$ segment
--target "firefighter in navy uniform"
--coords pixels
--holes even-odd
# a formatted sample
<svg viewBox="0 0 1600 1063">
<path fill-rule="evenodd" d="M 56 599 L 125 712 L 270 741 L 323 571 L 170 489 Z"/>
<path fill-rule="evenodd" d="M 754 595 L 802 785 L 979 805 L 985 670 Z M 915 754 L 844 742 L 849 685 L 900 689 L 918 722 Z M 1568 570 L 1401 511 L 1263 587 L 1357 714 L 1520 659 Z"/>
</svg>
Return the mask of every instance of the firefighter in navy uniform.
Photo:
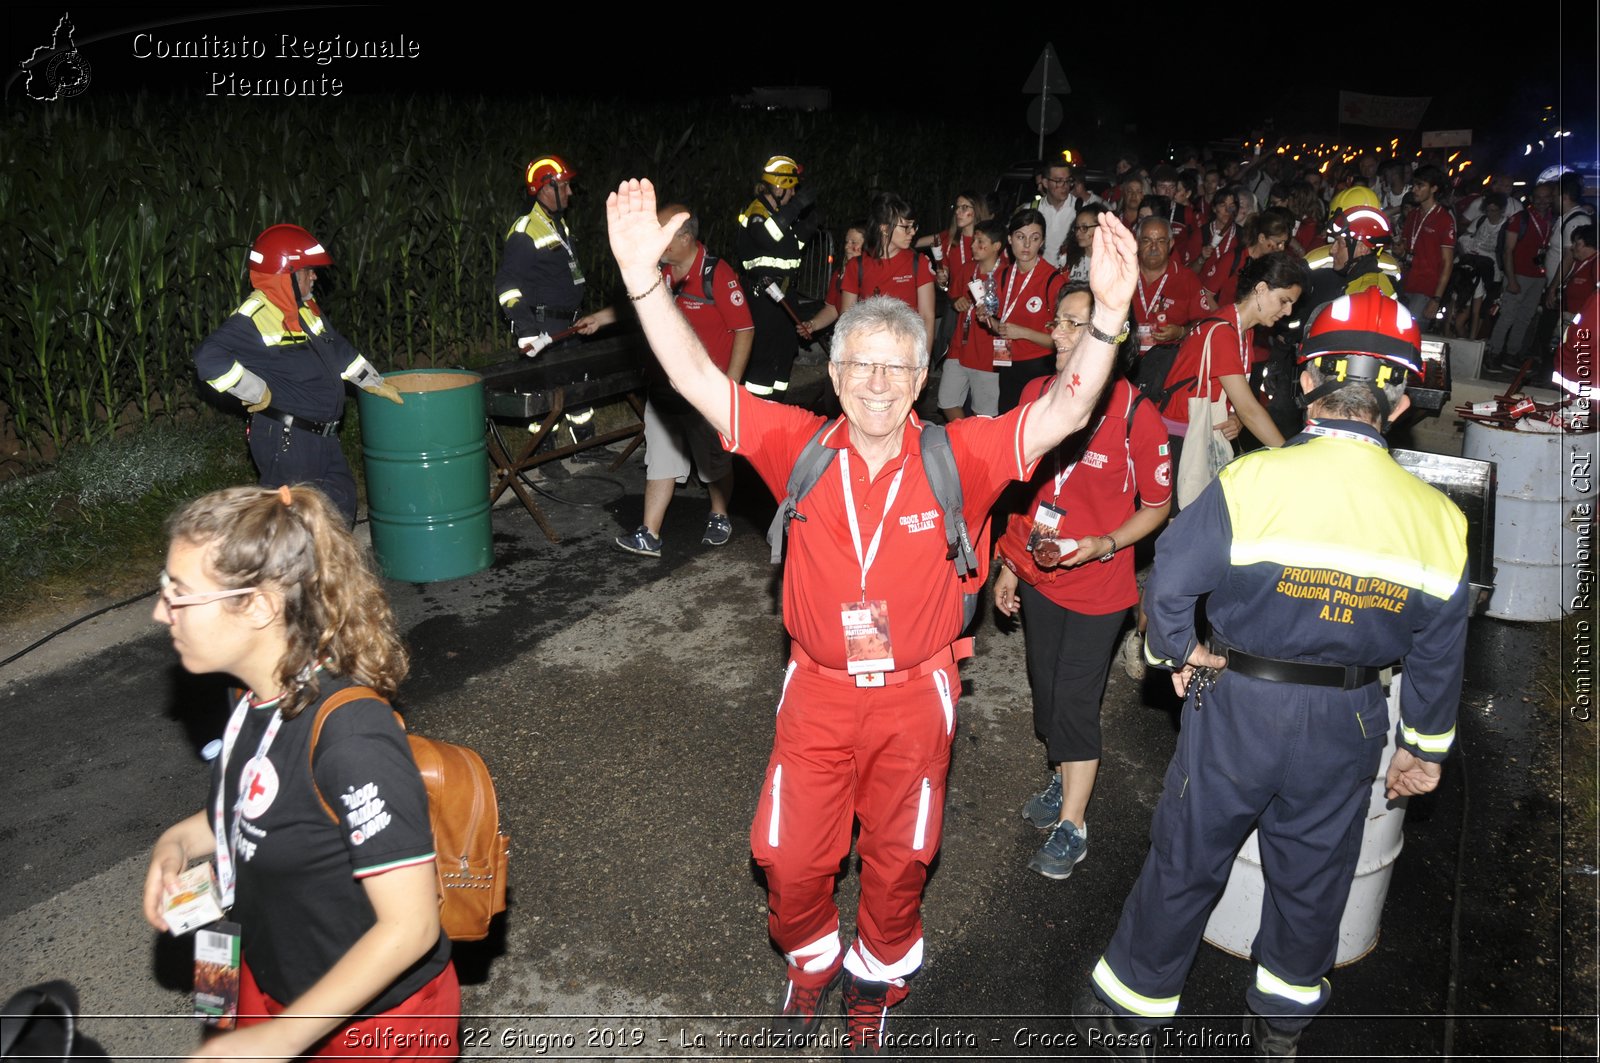
<svg viewBox="0 0 1600 1063">
<path fill-rule="evenodd" d="M 744 385 L 752 394 L 781 400 L 788 389 L 790 374 L 798 349 L 798 334 L 787 313 L 765 291 L 774 282 L 786 291 L 801 267 L 803 250 L 817 230 L 814 194 L 800 187 L 803 168 L 789 156 L 775 155 L 764 164 L 753 200 L 738 217 L 739 227 L 735 254 L 754 326 L 754 342 Z"/>
<path fill-rule="evenodd" d="M 525 183 L 532 202 L 529 211 L 514 221 L 508 232 L 495 285 L 496 298 L 512 327 L 518 347 L 528 358 L 536 355 L 551 343 L 551 336 L 571 327 L 579 316 L 585 292 L 585 278 L 575 252 L 573 238 L 564 217 L 577 173 L 557 155 L 545 155 L 532 160 L 525 169 Z M 590 406 L 572 409 L 565 415 L 575 440 L 594 435 L 588 426 L 594 412 Z"/>
<path fill-rule="evenodd" d="M 1179 740 L 1152 823 L 1152 846 L 1113 937 L 1075 1008 L 1080 1029 L 1124 1055 L 1146 1055 L 1176 1013 L 1183 984 L 1214 903 L 1226 884 L 1235 853 L 1253 826 L 1258 826 L 1266 888 L 1245 1025 L 1258 1056 L 1293 1056 L 1301 1031 L 1329 1000 L 1339 924 L 1356 868 L 1371 785 L 1386 747 L 1387 709 L 1379 669 L 1401 659 L 1400 722 L 1386 782 L 1390 798 L 1432 791 L 1454 737 L 1468 615 L 1464 516 L 1444 495 L 1402 469 L 1388 454 L 1382 431 L 1409 406 L 1403 383 L 1419 366 L 1420 328 L 1401 304 L 1372 289 L 1328 303 L 1311 324 L 1300 358 L 1310 421 L 1284 448 L 1254 452 L 1232 462 L 1161 538 L 1146 590 L 1148 661 L 1174 671 L 1174 686 L 1187 697 Z M 1210 649 L 1195 630 L 1194 604 L 1209 593 Z"/>
<path fill-rule="evenodd" d="M 326 493 L 353 527 L 357 508 L 356 487 L 338 440 L 347 382 L 400 405 L 401 394 L 329 324 L 312 296 L 318 268 L 333 265 L 332 257 L 305 228 L 283 223 L 264 230 L 249 249 L 249 277 L 254 290 L 229 319 L 201 343 L 192 356 L 201 377 L 216 391 L 237 397 L 251 414 L 248 445 L 263 487 L 309 483 Z"/>
</svg>

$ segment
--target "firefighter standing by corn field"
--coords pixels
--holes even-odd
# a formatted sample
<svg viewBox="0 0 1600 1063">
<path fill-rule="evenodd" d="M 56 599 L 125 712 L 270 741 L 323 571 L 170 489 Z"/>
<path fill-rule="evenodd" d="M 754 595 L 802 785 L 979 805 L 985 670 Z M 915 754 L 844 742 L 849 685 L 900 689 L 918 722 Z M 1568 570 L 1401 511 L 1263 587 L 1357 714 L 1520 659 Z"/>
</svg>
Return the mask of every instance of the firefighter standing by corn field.
<svg viewBox="0 0 1600 1063">
<path fill-rule="evenodd" d="M 754 342 L 744 385 L 754 395 L 782 400 L 787 391 L 792 368 L 798 349 L 798 336 L 789 315 L 766 291 L 773 283 L 786 292 L 801 266 L 803 250 L 817 230 L 815 194 L 800 185 L 804 169 L 788 155 L 775 155 L 767 160 L 755 185 L 755 197 L 741 213 L 735 253 L 754 325 Z"/>
<path fill-rule="evenodd" d="M 251 414 L 248 444 L 263 487 L 309 483 L 326 493 L 353 527 L 357 506 L 355 482 L 338 442 L 347 382 L 398 404 L 404 403 L 398 391 L 328 323 L 312 296 L 318 268 L 333 265 L 332 257 L 310 232 L 296 225 L 279 223 L 262 232 L 249 251 L 249 275 L 253 291 L 228 320 L 201 343 L 192 356 L 202 378 L 216 391 L 237 397 Z"/>
<path fill-rule="evenodd" d="M 519 349 L 530 358 L 551 344 L 553 336 L 571 327 L 579 316 L 585 292 L 585 277 L 577 258 L 573 238 L 564 216 L 571 197 L 576 172 L 558 155 L 543 155 L 528 163 L 524 174 L 527 191 L 532 201 L 530 209 L 511 224 L 494 284 L 497 301 L 512 327 Z M 594 414 L 591 407 L 570 410 L 566 417 L 576 441 Z M 592 437 L 592 428 L 582 433 Z"/>
</svg>

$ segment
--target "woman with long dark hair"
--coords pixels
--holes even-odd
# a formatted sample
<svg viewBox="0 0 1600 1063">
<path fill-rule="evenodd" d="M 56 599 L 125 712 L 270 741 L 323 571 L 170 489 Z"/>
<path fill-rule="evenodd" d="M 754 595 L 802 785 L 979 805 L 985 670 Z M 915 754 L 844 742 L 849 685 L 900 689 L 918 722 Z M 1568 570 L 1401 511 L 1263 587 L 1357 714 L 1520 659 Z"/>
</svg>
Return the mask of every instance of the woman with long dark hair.
<svg viewBox="0 0 1600 1063">
<path fill-rule="evenodd" d="M 314 487 L 225 489 L 187 504 L 169 522 L 170 545 L 153 618 L 168 628 L 183 666 L 192 673 L 228 673 L 246 686 L 223 733 L 206 808 L 163 832 L 152 850 L 143 896 L 144 915 L 155 928 L 166 931 L 166 906 L 180 874 L 197 858 L 214 858 L 222 905 L 242 932 L 238 1029 L 205 1042 L 200 1055 L 275 1059 L 351 1053 L 350 1047 L 371 1044 L 373 1056 L 453 1055 L 461 995 L 439 920 L 434 848 L 425 790 L 402 730 L 385 700 L 361 695 L 328 712 L 314 743 L 313 729 L 324 701 L 352 687 L 369 687 L 384 698 L 391 696 L 409 668 L 386 597 L 335 507 Z"/>
<path fill-rule="evenodd" d="M 1279 251 L 1248 259 L 1238 274 L 1238 298 L 1214 319 L 1203 320 L 1190 328 L 1165 379 L 1167 388 L 1177 386 L 1161 412 L 1172 440 L 1175 468 L 1188 426 L 1188 401 L 1202 394 L 1226 400 L 1232 413 L 1264 445 L 1280 447 L 1285 439 L 1250 387 L 1252 331 L 1258 326 L 1271 327 L 1291 311 L 1309 280 L 1309 272 L 1303 261 L 1287 252 Z M 1208 362 L 1210 371 L 1202 377 L 1201 367 Z M 1237 432 L 1236 424 L 1223 432 Z"/>
<path fill-rule="evenodd" d="M 892 296 L 912 307 L 923 318 L 931 344 L 935 335 L 934 320 L 935 309 L 934 272 L 927 259 L 912 248 L 918 226 L 906 201 L 891 193 L 880 193 L 873 198 L 869 212 L 866 250 L 845 272 L 839 311 L 843 313 L 859 300 L 877 295 Z"/>
</svg>

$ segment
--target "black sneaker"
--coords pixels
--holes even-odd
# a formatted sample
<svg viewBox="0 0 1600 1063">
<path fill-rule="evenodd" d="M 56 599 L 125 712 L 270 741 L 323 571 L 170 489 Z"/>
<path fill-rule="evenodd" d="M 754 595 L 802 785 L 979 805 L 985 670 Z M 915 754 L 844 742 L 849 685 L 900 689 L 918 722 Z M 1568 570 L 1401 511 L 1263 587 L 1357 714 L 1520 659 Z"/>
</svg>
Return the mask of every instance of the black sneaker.
<svg viewBox="0 0 1600 1063">
<path fill-rule="evenodd" d="M 1158 1028 L 1140 1023 L 1129 1017 L 1116 1014 L 1090 990 L 1083 990 L 1073 1003 L 1074 1026 L 1083 1038 L 1085 1047 L 1113 1056 L 1129 1058 L 1153 1058 Z"/>
<path fill-rule="evenodd" d="M 798 985 L 787 976 L 777 1023 L 788 1030 L 796 1039 L 813 1034 L 821 1022 L 827 997 L 839 983 L 843 972 L 841 967 L 823 986 L 807 987 Z"/>
<path fill-rule="evenodd" d="M 730 518 L 726 514 L 718 513 L 713 513 L 708 518 L 702 540 L 703 545 L 719 547 L 727 544 L 731 537 L 732 527 Z"/>
<path fill-rule="evenodd" d="M 862 980 L 845 971 L 844 981 L 843 1004 L 847 1027 L 847 1052 L 852 1055 L 881 1055 L 883 1051 L 888 1006 L 886 1000 L 888 987 L 886 983 Z"/>
<path fill-rule="evenodd" d="M 1246 1016 L 1243 1023 L 1243 1031 L 1254 1048 L 1254 1055 L 1258 1058 L 1297 1058 L 1297 1046 L 1301 1031 L 1284 1031 L 1272 1026 L 1266 1017 L 1253 1013 Z"/>
</svg>

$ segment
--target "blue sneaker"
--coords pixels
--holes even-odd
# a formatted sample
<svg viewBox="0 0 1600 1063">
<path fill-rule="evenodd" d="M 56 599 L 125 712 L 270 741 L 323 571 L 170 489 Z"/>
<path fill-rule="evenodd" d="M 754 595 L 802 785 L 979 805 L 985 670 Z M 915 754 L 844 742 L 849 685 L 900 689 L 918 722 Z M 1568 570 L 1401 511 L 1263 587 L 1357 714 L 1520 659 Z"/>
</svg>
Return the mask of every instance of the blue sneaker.
<svg viewBox="0 0 1600 1063">
<path fill-rule="evenodd" d="M 1041 830 L 1051 830 L 1059 820 L 1062 802 L 1061 776 L 1057 773 L 1052 773 L 1049 784 L 1044 790 L 1030 798 L 1022 808 L 1022 817 L 1033 826 Z"/>
<path fill-rule="evenodd" d="M 1086 830 L 1068 821 L 1062 821 L 1052 829 L 1045 843 L 1029 863 L 1029 868 L 1052 880 L 1065 880 L 1070 876 L 1076 865 L 1086 857 Z"/>
<path fill-rule="evenodd" d="M 732 527 L 730 518 L 726 514 L 714 513 L 708 518 L 702 540 L 702 544 L 717 547 L 726 545 L 731 537 Z"/>
<path fill-rule="evenodd" d="M 661 557 L 661 540 L 650 533 L 646 526 L 641 526 L 631 535 L 618 537 L 613 541 L 620 549 L 633 554 L 655 558 Z"/>
</svg>

